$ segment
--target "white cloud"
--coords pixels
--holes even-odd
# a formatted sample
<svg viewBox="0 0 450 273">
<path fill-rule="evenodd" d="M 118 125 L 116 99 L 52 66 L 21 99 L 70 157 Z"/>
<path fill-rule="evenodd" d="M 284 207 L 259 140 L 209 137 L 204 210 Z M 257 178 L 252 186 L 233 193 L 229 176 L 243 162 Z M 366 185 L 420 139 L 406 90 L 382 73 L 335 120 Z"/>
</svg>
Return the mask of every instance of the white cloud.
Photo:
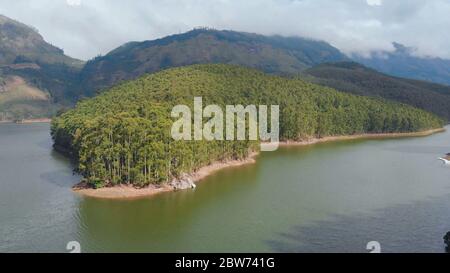
<svg viewBox="0 0 450 273">
<path fill-rule="evenodd" d="M 146 40 L 186 31 L 197 26 L 208 26 L 220 29 L 229 29 L 267 34 L 298 35 L 327 41 L 347 53 L 355 53 L 368 54 L 373 51 L 386 50 L 393 50 L 391 42 L 395 41 L 417 48 L 416 54 L 450 58 L 450 0 L 400 0 L 392 1 L 370 0 L 184 0 L 91 0 L 87 1 L 73 0 L 0 0 L 0 13 L 37 27 L 48 41 L 64 49 L 67 54 L 85 59 L 102 54 L 130 40 Z M 73 3 L 81 5 L 68 5 L 68 1 Z"/>
</svg>

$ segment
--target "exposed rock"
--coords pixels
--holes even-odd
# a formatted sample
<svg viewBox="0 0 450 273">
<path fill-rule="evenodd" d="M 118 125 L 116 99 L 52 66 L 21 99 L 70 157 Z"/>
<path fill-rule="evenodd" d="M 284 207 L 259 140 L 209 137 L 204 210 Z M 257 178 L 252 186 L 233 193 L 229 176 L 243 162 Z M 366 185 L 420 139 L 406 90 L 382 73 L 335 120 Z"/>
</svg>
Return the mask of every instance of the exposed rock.
<svg viewBox="0 0 450 273">
<path fill-rule="evenodd" d="M 182 174 L 179 178 L 176 178 L 172 180 L 173 181 L 168 184 L 171 186 L 176 190 L 181 190 L 192 189 L 196 187 L 195 183 L 193 181 L 192 177 L 186 174 Z"/>
<path fill-rule="evenodd" d="M 444 236 L 443 240 L 444 238 L 444 242 L 447 246 L 447 248 L 450 248 L 450 231 Z"/>
</svg>

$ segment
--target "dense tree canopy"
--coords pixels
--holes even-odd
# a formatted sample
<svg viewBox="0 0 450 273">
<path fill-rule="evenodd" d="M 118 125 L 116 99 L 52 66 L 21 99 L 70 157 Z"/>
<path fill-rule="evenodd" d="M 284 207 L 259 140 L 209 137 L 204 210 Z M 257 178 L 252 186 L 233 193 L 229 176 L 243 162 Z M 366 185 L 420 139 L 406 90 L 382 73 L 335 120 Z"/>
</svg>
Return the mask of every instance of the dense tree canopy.
<svg viewBox="0 0 450 273">
<path fill-rule="evenodd" d="M 205 105 L 214 103 L 220 105 L 280 105 L 280 137 L 284 140 L 299 140 L 315 137 L 369 133 L 409 132 L 441 127 L 444 121 L 432 114 L 409 106 L 377 99 L 347 94 L 296 79 L 289 79 L 267 75 L 259 71 L 230 65 L 195 65 L 186 67 L 170 69 L 121 84 L 94 98 L 80 102 L 75 109 L 69 111 L 54 119 L 52 125 L 52 135 L 55 141 L 55 147 L 71 154 L 78 161 L 78 171 L 92 184 L 98 187 L 108 184 L 132 183 L 137 186 L 144 186 L 153 183 L 163 183 L 183 173 L 189 173 L 212 162 L 220 160 L 245 158 L 251 150 L 257 149 L 257 143 L 249 141 L 175 141 L 171 138 L 170 131 L 174 120 L 170 115 L 173 106 L 180 104 L 192 106 L 194 97 L 201 96 Z"/>
</svg>

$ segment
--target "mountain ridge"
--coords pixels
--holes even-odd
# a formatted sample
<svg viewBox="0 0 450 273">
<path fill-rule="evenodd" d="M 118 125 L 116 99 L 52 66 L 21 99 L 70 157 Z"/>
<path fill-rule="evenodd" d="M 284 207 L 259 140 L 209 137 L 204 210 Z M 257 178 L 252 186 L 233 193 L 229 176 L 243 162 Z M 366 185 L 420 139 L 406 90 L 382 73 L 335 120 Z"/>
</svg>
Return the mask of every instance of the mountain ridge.
<svg viewBox="0 0 450 273">
<path fill-rule="evenodd" d="M 107 88 L 123 80 L 128 80 L 136 78 L 143 74 L 156 72 L 167 68 L 197 64 L 216 63 L 235 64 L 258 69 L 268 73 L 290 75 L 299 73 L 305 69 L 316 64 L 329 61 L 349 60 L 346 56 L 338 50 L 325 42 L 297 37 L 265 36 L 258 34 L 232 31 L 228 30 L 195 29 L 185 33 L 167 36 L 159 39 L 140 42 L 129 42 L 113 50 L 107 54 L 88 61 L 81 73 L 82 92 L 86 92 L 88 96 L 94 95 L 96 91 Z"/>
<path fill-rule="evenodd" d="M 62 63 L 73 66 L 81 66 L 85 62 L 66 56 L 63 50 L 45 41 L 44 39 L 37 29 L 0 14 L 0 39 L 2 42 L 0 45 L 0 64 L 5 65 L 21 63 L 45 63 L 49 64 L 58 63 Z"/>
<path fill-rule="evenodd" d="M 0 90 L 3 94 L 0 100 L 0 112 L 12 119 L 48 117 L 55 114 L 58 109 L 72 107 L 79 99 L 95 96 L 100 92 L 124 81 L 135 79 L 145 74 L 157 72 L 169 68 L 199 64 L 229 64 L 258 69 L 267 73 L 290 77 L 304 77 L 308 80 L 346 92 L 367 96 L 379 97 L 412 105 L 450 119 L 449 87 L 438 84 L 391 77 L 355 64 L 350 65 L 351 59 L 326 42 L 300 37 L 266 36 L 254 33 L 198 28 L 184 33 L 171 35 L 157 39 L 138 42 L 134 41 L 126 43 L 103 56 L 99 56 L 85 63 L 65 55 L 62 50 L 46 42 L 36 29 L 16 21 L 0 15 L 0 39 L 5 42 L 0 44 Z M 36 106 L 36 101 L 26 95 L 31 92 L 16 92 L 17 88 L 8 87 L 5 80 L 13 78 L 20 80 L 26 90 L 39 89 L 42 94 L 49 94 L 49 104 Z M 394 44 L 397 54 L 409 58 L 411 49 L 400 44 Z M 334 71 L 335 75 L 330 75 L 330 71 Z M 372 86 L 377 86 L 377 91 Z"/>
</svg>

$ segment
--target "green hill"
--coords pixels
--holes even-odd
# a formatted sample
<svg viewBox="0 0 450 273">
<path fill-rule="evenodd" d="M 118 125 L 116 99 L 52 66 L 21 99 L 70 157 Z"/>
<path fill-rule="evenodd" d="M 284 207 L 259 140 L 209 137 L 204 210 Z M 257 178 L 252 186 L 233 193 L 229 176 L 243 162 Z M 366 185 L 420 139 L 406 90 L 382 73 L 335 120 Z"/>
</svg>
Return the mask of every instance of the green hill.
<svg viewBox="0 0 450 273">
<path fill-rule="evenodd" d="M 306 75 L 310 76 L 309 80 L 321 85 L 329 86 L 338 90 L 359 95 L 378 97 L 411 105 L 428 111 L 450 120 L 450 87 L 442 85 L 421 81 L 394 77 L 386 75 L 356 63 L 348 62 L 342 62 L 338 63 L 329 63 L 316 66 L 305 71 Z"/>
<path fill-rule="evenodd" d="M 216 63 L 240 65 L 259 69 L 268 73 L 281 74 L 297 74 L 307 68 L 320 63 L 340 61 L 348 59 L 337 49 L 324 42 L 295 37 L 267 36 L 249 33 L 230 31 L 222 31 L 207 29 L 196 29 L 183 34 L 168 36 L 158 40 L 128 43 L 112 51 L 104 56 L 98 57 L 88 62 L 81 73 L 82 87 L 79 92 L 91 97 L 96 91 L 110 87 L 123 80 L 134 79 L 146 73 L 150 73 L 169 68 L 197 64 L 207 64 Z"/>
<path fill-rule="evenodd" d="M 152 183 L 162 183 L 185 172 L 189 172 L 214 161 L 232 158 L 245 158 L 251 149 L 255 148 L 255 143 L 247 141 L 173 141 L 170 132 L 173 121 L 170 116 L 171 107 L 179 104 L 192 105 L 194 96 L 203 96 L 204 105 L 214 103 L 220 105 L 280 105 L 280 137 L 285 140 L 299 140 L 314 137 L 368 133 L 407 132 L 424 130 L 443 126 L 443 121 L 433 114 L 404 105 L 366 97 L 362 97 L 343 93 L 300 80 L 267 75 L 256 70 L 228 65 L 196 65 L 186 67 L 170 69 L 118 85 L 94 98 L 80 102 L 75 109 L 69 111 L 52 121 L 52 135 L 57 149 L 70 153 L 78 162 L 78 170 L 90 183 L 100 187 L 107 184 L 132 183 L 138 186 L 142 186 Z"/>
</svg>

